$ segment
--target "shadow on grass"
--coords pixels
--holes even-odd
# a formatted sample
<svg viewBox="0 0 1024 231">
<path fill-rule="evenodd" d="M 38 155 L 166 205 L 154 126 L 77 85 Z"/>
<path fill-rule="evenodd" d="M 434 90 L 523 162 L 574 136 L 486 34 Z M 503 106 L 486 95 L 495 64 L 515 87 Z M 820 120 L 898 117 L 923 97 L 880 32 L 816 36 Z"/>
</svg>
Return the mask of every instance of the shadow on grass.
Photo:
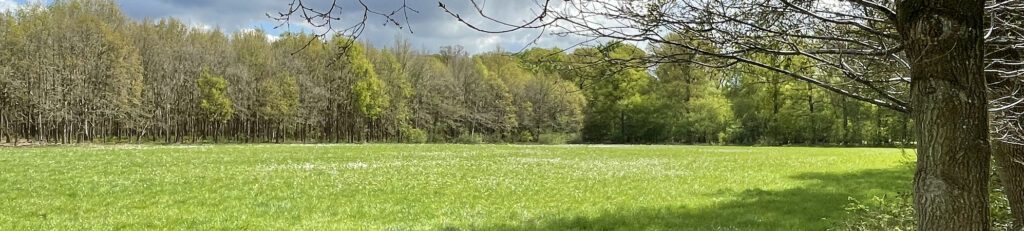
<svg viewBox="0 0 1024 231">
<path fill-rule="evenodd" d="M 778 191 L 769 191 L 753 189 L 735 193 L 731 196 L 736 199 L 719 203 L 709 207 L 693 208 L 679 207 L 631 209 L 611 212 L 595 216 L 557 217 L 543 218 L 516 224 L 507 224 L 488 227 L 476 227 L 469 230 L 824 230 L 828 228 L 829 220 L 841 219 L 844 214 L 844 206 L 849 203 L 848 197 L 862 199 L 910 190 L 912 170 L 906 167 L 870 170 L 844 174 L 828 173 L 807 173 L 791 177 L 808 182 L 804 187 Z M 446 227 L 444 230 L 460 230 Z"/>
</svg>

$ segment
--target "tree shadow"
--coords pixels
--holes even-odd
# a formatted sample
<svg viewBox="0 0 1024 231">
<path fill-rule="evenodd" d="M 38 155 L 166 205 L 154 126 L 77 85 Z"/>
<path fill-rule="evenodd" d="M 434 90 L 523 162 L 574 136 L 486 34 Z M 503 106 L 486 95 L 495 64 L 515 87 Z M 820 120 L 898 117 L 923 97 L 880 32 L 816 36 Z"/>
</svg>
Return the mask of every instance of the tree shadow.
<svg viewBox="0 0 1024 231">
<path fill-rule="evenodd" d="M 792 176 L 793 179 L 808 181 L 803 187 L 777 191 L 753 189 L 732 193 L 734 200 L 727 201 L 708 207 L 692 208 L 682 207 L 640 208 L 623 209 L 594 216 L 556 215 L 519 223 L 470 228 L 469 230 L 824 230 L 828 228 L 829 220 L 837 220 L 844 216 L 844 206 L 849 203 L 849 198 L 865 199 L 873 196 L 894 195 L 898 192 L 910 191 L 913 170 L 907 166 L 888 169 L 876 169 L 843 174 L 831 173 L 808 173 Z M 448 227 L 444 230 L 459 230 Z"/>
</svg>

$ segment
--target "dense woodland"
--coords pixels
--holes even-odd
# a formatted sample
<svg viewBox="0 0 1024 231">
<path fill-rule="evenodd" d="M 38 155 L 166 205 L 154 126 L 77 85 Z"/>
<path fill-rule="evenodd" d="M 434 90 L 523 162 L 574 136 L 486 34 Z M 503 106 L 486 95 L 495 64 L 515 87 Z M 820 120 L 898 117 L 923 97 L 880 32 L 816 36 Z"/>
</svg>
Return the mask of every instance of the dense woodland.
<svg viewBox="0 0 1024 231">
<path fill-rule="evenodd" d="M 216 29 L 195 28 L 174 19 L 132 21 L 111 1 L 76 0 L 23 8 L 0 15 L 0 136 L 4 142 L 63 143 L 155 142 L 160 143 L 223 142 L 484 142 L 689 143 L 786 145 L 791 144 L 892 145 L 911 141 L 908 116 L 832 93 L 774 72 L 739 65 L 724 69 L 677 63 L 624 68 L 606 60 L 627 60 L 649 53 L 692 55 L 669 47 L 655 46 L 645 50 L 626 43 L 611 42 L 601 46 L 569 50 L 536 48 L 516 53 L 500 51 L 472 54 L 457 46 L 442 47 L 436 54 L 414 49 L 403 41 L 386 48 L 378 48 L 344 38 L 320 39 L 305 33 L 287 33 L 272 41 L 260 30 L 246 30 L 228 34 Z M 808 59 L 764 57 L 764 62 L 782 65 L 795 72 L 819 72 Z M 699 41 L 681 41 L 703 46 Z"/>
</svg>

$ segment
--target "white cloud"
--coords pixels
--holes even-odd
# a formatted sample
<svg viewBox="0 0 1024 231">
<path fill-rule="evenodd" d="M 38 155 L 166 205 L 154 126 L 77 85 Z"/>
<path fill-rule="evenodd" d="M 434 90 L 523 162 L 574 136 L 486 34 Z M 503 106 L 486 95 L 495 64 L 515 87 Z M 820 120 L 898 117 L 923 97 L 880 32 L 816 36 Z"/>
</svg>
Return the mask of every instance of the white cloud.
<svg viewBox="0 0 1024 231">
<path fill-rule="evenodd" d="M 273 42 L 274 42 L 280 39 L 280 36 L 268 34 L 265 34 L 266 37 L 268 41 Z"/>
<path fill-rule="evenodd" d="M 273 42 L 278 40 L 279 38 L 280 40 L 280 36 L 267 33 L 255 28 L 247 28 L 239 30 L 239 32 L 246 33 L 263 33 L 267 41 Z"/>
<path fill-rule="evenodd" d="M 210 25 L 201 23 L 194 22 L 189 24 L 189 26 L 192 28 L 198 29 L 204 31 L 209 31 L 213 29 Z"/>
<path fill-rule="evenodd" d="M 4 12 L 10 10 L 16 9 L 19 5 L 18 3 L 13 0 L 0 0 L 0 12 Z"/>
</svg>

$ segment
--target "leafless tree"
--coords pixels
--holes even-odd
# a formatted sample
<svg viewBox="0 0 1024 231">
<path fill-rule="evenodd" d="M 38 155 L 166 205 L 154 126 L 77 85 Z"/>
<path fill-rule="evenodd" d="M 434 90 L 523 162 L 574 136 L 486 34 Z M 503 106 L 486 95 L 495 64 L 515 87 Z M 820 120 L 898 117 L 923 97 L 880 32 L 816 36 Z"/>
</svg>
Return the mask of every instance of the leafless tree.
<svg viewBox="0 0 1024 231">
<path fill-rule="evenodd" d="M 991 100 L 991 109 L 996 119 L 993 120 L 993 131 L 995 138 L 1018 144 L 1024 143 L 1024 135 L 1020 119 L 1024 112 L 1024 107 L 1018 106 L 1024 102 L 1024 94 L 1019 83 L 1024 77 L 1024 63 L 1021 58 L 1024 46 L 1024 1 L 1014 0 L 993 2 L 988 6 L 989 24 L 986 30 L 987 61 L 986 71 L 990 76 L 990 85 L 994 94 Z"/>
<path fill-rule="evenodd" d="M 986 32 L 986 74 L 988 78 L 990 90 L 990 111 L 992 115 L 993 152 L 1004 188 L 1011 205 L 1015 231 L 1024 229 L 1024 179 L 1024 132 L 1021 119 L 1024 114 L 1024 90 L 1021 83 L 1024 79 L 1024 29 L 1024 0 L 998 0 L 990 2 L 986 9 L 988 22 Z"/>
<path fill-rule="evenodd" d="M 407 0 L 401 0 L 401 5 L 393 9 L 385 10 L 371 7 L 363 0 L 348 1 L 328 0 L 331 2 L 303 0 L 292 0 L 288 5 L 287 10 L 272 14 L 268 12 L 266 16 L 280 23 L 275 28 L 289 27 L 297 22 L 321 29 L 319 32 L 314 32 L 314 39 L 324 39 L 330 36 L 357 38 L 364 32 L 371 20 L 381 20 L 384 26 L 392 25 L 400 29 L 407 29 L 410 33 L 414 32 L 411 27 L 407 27 L 410 13 L 420 13 L 416 9 L 409 7 Z M 360 15 L 345 15 L 346 7 L 353 7 L 359 10 L 352 11 Z M 346 17 L 355 17 L 356 20 L 342 20 Z M 303 49 L 309 46 L 314 41 L 310 40 Z M 344 3 L 355 3 L 348 6 Z M 349 40 L 350 44 L 356 40 Z"/>
</svg>

